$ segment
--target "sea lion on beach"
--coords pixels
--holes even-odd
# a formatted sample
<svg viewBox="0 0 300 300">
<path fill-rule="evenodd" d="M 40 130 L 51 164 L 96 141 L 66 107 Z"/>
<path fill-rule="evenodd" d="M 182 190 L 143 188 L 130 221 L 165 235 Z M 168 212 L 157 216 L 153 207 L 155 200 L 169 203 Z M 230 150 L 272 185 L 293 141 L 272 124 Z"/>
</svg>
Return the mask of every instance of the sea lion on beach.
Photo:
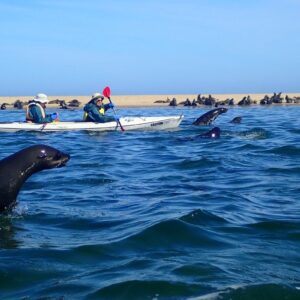
<svg viewBox="0 0 300 300">
<path fill-rule="evenodd" d="M 24 103 L 18 99 L 18 101 L 17 99 L 13 105 L 13 107 L 19 109 L 23 109 Z"/>
<path fill-rule="evenodd" d="M 2 110 L 6 110 L 7 107 L 5 106 L 8 104 L 4 103 L 3 103 L 0 108 Z"/>
<path fill-rule="evenodd" d="M 223 107 L 222 108 L 218 108 L 211 110 L 207 112 L 201 116 L 195 121 L 194 120 L 193 125 L 210 125 L 219 115 L 224 113 L 227 112 L 228 109 Z"/>
<path fill-rule="evenodd" d="M 170 101 L 169 106 L 177 106 L 177 102 L 176 98 L 174 98 Z"/>
<path fill-rule="evenodd" d="M 64 153 L 52 147 L 45 145 L 35 145 L 26 148 L 1 160 L 0 163 L 0 213 L 10 209 L 15 206 L 17 196 L 23 184 L 29 176 L 37 172 L 47 169 L 58 168 L 64 166 L 66 162 L 70 159 L 70 155 Z"/>
<path fill-rule="evenodd" d="M 82 102 L 80 102 L 76 99 L 74 99 L 70 101 L 69 100 L 68 105 L 71 107 L 79 107 L 81 103 Z"/>
</svg>

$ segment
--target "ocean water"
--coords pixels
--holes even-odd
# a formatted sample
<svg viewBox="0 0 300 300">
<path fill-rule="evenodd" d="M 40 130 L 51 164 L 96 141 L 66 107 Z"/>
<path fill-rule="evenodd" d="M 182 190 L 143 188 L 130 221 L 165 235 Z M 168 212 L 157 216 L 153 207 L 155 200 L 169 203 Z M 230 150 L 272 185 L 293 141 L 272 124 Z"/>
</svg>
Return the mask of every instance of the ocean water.
<svg viewBox="0 0 300 300">
<path fill-rule="evenodd" d="M 18 197 L 18 205 L 11 214 L 0 216 L 0 299 L 207 299 L 253 300 L 257 299 L 300 300 L 300 106 L 253 106 L 248 108 L 233 107 L 215 120 L 214 125 L 221 128 L 221 139 L 188 139 L 213 128 L 191 126 L 192 122 L 210 108 L 149 108 L 121 109 L 116 112 L 120 115 L 164 115 L 185 114 L 185 119 L 178 129 L 169 131 L 142 131 L 99 133 L 77 132 L 49 133 L 0 133 L 0 159 L 33 144 L 46 144 L 70 154 L 71 159 L 64 168 L 45 170 L 30 177 L 24 185 Z M 0 111 L 0 121 L 24 120 L 24 111 Z M 61 120 L 81 119 L 81 111 L 60 111 Z M 242 116 L 242 124 L 236 125 L 228 122 L 236 116 Z"/>
</svg>

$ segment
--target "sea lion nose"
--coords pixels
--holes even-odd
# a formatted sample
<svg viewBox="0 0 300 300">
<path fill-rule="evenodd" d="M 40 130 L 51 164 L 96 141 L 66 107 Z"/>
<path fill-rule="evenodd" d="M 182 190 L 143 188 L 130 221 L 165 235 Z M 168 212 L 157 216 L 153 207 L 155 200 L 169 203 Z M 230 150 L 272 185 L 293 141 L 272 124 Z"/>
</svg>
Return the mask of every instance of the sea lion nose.
<svg viewBox="0 0 300 300">
<path fill-rule="evenodd" d="M 68 154 L 61 152 L 60 155 L 61 153 L 61 157 L 66 163 L 69 159 L 70 161 L 71 156 Z"/>
</svg>

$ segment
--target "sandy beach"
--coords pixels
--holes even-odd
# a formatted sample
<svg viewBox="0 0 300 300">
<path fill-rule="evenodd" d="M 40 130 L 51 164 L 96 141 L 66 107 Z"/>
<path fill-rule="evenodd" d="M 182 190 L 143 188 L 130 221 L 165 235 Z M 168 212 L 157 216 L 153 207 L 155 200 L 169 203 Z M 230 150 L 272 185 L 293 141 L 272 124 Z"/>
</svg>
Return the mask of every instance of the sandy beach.
<svg viewBox="0 0 300 300">
<path fill-rule="evenodd" d="M 171 94 L 167 95 L 120 95 L 112 96 L 111 99 L 116 106 L 121 107 L 132 107 L 165 106 L 169 105 L 166 103 L 160 103 L 155 101 L 165 101 L 168 99 L 173 100 L 171 99 L 176 98 L 178 104 L 188 99 L 192 101 L 197 98 L 198 94 Z M 274 94 L 272 93 L 259 93 L 255 94 L 210 94 L 218 100 L 223 101 L 227 99 L 234 99 L 234 104 L 236 104 L 243 98 L 249 95 L 253 101 L 257 101 L 257 103 L 267 95 L 270 97 Z M 67 104 L 71 101 L 75 99 L 79 101 L 81 107 L 91 99 L 90 95 L 80 96 L 66 96 L 48 95 L 49 101 L 56 100 L 64 100 Z M 0 105 L 4 103 L 11 105 L 18 100 L 23 102 L 27 102 L 34 98 L 34 94 L 29 96 L 0 96 Z M 292 98 L 295 97 L 300 97 L 300 93 L 282 93 L 283 99 L 287 95 Z M 57 104 L 48 104 L 47 107 L 57 107 Z M 208 94 L 201 94 L 201 96 L 208 97 Z"/>
</svg>

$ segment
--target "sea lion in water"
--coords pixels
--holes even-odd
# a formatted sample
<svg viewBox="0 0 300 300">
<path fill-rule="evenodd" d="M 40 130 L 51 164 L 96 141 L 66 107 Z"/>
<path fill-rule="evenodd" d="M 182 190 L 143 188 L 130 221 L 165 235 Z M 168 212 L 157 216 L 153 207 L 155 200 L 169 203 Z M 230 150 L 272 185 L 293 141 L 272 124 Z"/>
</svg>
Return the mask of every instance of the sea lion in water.
<svg viewBox="0 0 300 300">
<path fill-rule="evenodd" d="M 230 122 L 230 123 L 239 124 L 241 123 L 242 117 L 237 117 L 233 118 Z"/>
<path fill-rule="evenodd" d="M 58 168 L 64 166 L 66 162 L 70 159 L 70 155 L 64 153 L 52 147 L 45 145 L 35 145 L 26 148 L 16 153 L 5 158 L 0 161 L 0 212 L 3 212 L 15 206 L 17 196 L 23 184 L 29 176 L 37 172 L 47 169 Z"/>
<path fill-rule="evenodd" d="M 220 135 L 221 131 L 219 127 L 214 127 L 213 129 L 205 133 L 199 135 L 194 138 L 194 139 L 197 138 L 220 138 Z"/>
<path fill-rule="evenodd" d="M 201 116 L 195 121 L 194 120 L 193 125 L 210 125 L 219 115 L 225 113 L 229 109 L 221 107 L 223 108 L 218 108 L 211 110 L 207 112 Z"/>
<path fill-rule="evenodd" d="M 209 131 L 202 134 L 198 135 L 194 137 L 182 138 L 178 140 L 183 141 L 193 141 L 200 138 L 203 139 L 207 138 L 214 139 L 220 138 L 220 135 L 221 131 L 219 127 L 215 127 Z"/>
</svg>

